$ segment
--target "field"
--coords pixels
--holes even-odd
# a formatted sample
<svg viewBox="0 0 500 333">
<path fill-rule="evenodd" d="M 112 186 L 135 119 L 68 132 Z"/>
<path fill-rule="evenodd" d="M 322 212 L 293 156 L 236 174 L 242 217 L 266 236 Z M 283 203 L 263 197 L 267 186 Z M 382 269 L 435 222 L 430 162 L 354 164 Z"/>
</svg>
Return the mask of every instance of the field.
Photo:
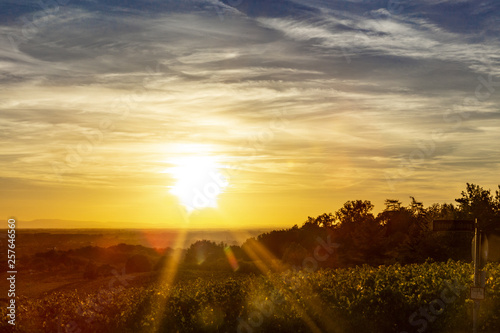
<svg viewBox="0 0 500 333">
<path fill-rule="evenodd" d="M 9 326 L 6 320 L 1 323 L 0 329 L 9 332 L 113 333 L 186 332 L 222 332 L 251 333 L 258 332 L 409 333 L 418 332 L 463 333 L 472 331 L 472 316 L 473 302 L 470 298 L 470 287 L 473 283 L 473 268 L 471 262 L 471 233 L 433 232 L 432 221 L 438 219 L 462 219 L 486 197 L 491 209 L 483 220 L 486 239 L 495 234 L 491 226 L 499 225 L 500 192 L 493 198 L 490 192 L 468 184 L 458 209 L 451 205 L 433 205 L 427 208 L 415 200 L 406 208 L 395 201 L 388 200 L 387 209 L 376 216 L 371 213 L 373 206 L 369 201 L 348 201 L 336 212 L 308 218 L 301 226 L 265 232 L 252 237 L 245 231 L 231 235 L 226 231 L 217 231 L 210 235 L 197 231 L 185 239 L 172 231 L 104 230 L 93 231 L 73 230 L 52 232 L 28 231 L 18 233 L 16 249 L 15 326 Z M 478 333 L 500 333 L 500 263 L 483 260 L 484 266 L 485 299 L 481 302 Z M 13 314 L 7 307 L 13 297 L 0 296 L 0 314 L 4 319 Z M 5 271 L 0 273 L 5 296 L 9 282 Z M 499 257 L 494 246 L 488 246 L 489 261 Z M 0 262 L 6 268 L 8 263 L 5 254 Z M 470 197 L 479 198 L 477 204 L 470 204 Z M 203 239 L 206 235 L 219 241 Z"/>
<path fill-rule="evenodd" d="M 284 272 L 265 275 L 194 271 L 180 271 L 181 278 L 169 285 L 163 282 L 160 273 L 152 280 L 150 275 L 138 274 L 120 277 L 105 277 L 93 282 L 100 285 L 99 291 L 88 292 L 77 289 L 52 292 L 37 298 L 18 298 L 17 324 L 14 332 L 276 332 L 470 332 L 472 308 L 468 288 L 472 283 L 472 264 L 450 260 L 446 263 L 432 263 L 371 267 L 366 265 L 348 269 Z M 500 265 L 489 263 L 486 268 L 486 300 L 482 302 L 480 316 L 481 332 L 500 332 Z M 6 315 L 6 308 L 2 306 L 2 318 Z"/>
</svg>

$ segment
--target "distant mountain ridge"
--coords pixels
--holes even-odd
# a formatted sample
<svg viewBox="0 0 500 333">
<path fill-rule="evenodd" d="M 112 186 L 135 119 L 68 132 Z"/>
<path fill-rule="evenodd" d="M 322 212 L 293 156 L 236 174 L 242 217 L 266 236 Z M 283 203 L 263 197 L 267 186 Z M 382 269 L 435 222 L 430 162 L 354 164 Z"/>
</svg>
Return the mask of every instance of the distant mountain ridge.
<svg viewBox="0 0 500 333">
<path fill-rule="evenodd" d="M 115 222 L 107 221 L 109 222 L 87 221 L 70 220 L 56 219 L 34 219 L 36 220 L 26 221 L 21 220 L 17 221 L 17 227 L 23 229 L 75 229 L 73 228 L 82 229 L 99 229 L 132 228 L 137 228 L 137 223 L 127 222 Z M 152 224 L 143 224 L 143 226 L 151 228 L 158 227 L 158 225 Z"/>
</svg>

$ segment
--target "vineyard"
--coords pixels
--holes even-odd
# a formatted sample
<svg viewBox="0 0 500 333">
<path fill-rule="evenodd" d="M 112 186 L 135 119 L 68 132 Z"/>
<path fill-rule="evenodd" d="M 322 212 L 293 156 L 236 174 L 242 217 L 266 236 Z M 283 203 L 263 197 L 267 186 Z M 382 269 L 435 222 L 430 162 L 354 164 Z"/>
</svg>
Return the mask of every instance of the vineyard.
<svg viewBox="0 0 500 333">
<path fill-rule="evenodd" d="M 268 275 L 234 274 L 221 278 L 212 278 L 200 272 L 199 277 L 185 280 L 170 286 L 160 283 L 149 286 L 132 286 L 125 288 L 105 289 L 91 294 L 82 294 L 77 291 L 51 293 L 39 299 L 19 298 L 15 332 L 272 332 L 470 332 L 472 305 L 467 291 L 472 282 L 472 264 L 450 261 L 446 263 L 432 263 L 373 267 L 365 265 L 346 269 L 273 273 Z M 486 298 L 481 307 L 481 332 L 500 332 L 500 264 L 491 264 L 486 265 Z M 2 307 L 4 319 L 6 308 Z"/>
</svg>

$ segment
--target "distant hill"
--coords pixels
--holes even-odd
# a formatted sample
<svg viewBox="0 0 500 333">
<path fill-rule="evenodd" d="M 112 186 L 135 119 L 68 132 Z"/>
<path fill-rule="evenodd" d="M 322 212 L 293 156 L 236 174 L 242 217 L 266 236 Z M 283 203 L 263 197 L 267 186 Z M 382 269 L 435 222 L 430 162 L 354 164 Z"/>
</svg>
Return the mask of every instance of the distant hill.
<svg viewBox="0 0 500 333">
<path fill-rule="evenodd" d="M 37 219 L 29 221 L 17 221 L 17 227 L 23 229 L 67 229 L 108 228 L 118 227 L 121 228 L 132 228 L 137 227 L 137 223 L 125 222 L 109 222 L 87 221 L 68 220 L 56 219 Z M 149 224 L 145 223 L 144 226 L 151 228 L 156 226 L 153 224 Z"/>
<path fill-rule="evenodd" d="M 17 230 L 17 247 L 20 255 L 28 255 L 53 249 L 66 251 L 72 249 L 88 246 L 110 247 L 122 243 L 133 245 L 139 245 L 151 248 L 187 248 L 197 240 L 208 239 L 218 243 L 223 242 L 229 245 L 240 245 L 248 239 L 269 231 L 272 229 L 242 229 L 238 230 L 220 229 L 209 229 L 205 230 L 193 229 L 182 235 L 183 231 L 172 229 L 133 229 L 73 228 L 27 228 L 25 222 L 20 221 L 19 226 L 25 225 Z M 6 239 L 6 233 L 2 233 L 5 237 L 0 238 L 0 246 Z M 34 225 L 36 225 L 37 221 L 29 221 Z M 67 221 L 57 220 L 63 223 Z"/>
</svg>

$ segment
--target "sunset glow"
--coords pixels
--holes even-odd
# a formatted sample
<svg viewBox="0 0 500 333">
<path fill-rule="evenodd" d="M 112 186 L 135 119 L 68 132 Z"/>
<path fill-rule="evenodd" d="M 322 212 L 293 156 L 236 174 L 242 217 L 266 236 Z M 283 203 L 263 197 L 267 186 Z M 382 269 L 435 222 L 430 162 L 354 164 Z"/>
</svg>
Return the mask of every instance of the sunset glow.
<svg viewBox="0 0 500 333">
<path fill-rule="evenodd" d="M 0 0 L 0 212 L 4 212 L 0 246 L 4 254 L 0 303 L 0 332 L 11 325 L 15 332 L 131 332 L 154 333 L 187 332 L 336 332 L 461 332 L 465 330 L 500 332 L 500 80 L 500 0 L 187 0 L 80 0 Z"/>
<path fill-rule="evenodd" d="M 173 161 L 174 166 L 167 170 L 176 180 L 176 183 L 171 187 L 170 192 L 176 196 L 184 207 L 190 212 L 196 209 L 201 209 L 209 207 L 217 208 L 217 198 L 229 184 L 219 170 L 220 166 L 212 156 L 190 156 L 177 159 Z"/>
<path fill-rule="evenodd" d="M 178 208 L 193 214 L 189 227 L 286 227 L 304 220 L 309 216 L 334 211 L 350 198 L 371 199 L 377 212 L 383 210 L 386 198 L 397 198 L 408 204 L 410 195 L 425 203 L 452 201 L 467 181 L 495 189 L 498 180 L 499 104 L 500 44 L 497 23 L 498 5 L 493 2 L 455 1 L 427 1 L 387 6 L 377 1 L 317 1 L 287 0 L 273 5 L 264 1 L 195 1 L 191 2 L 167 1 L 111 2 L 60 2 L 55 10 L 9 1 L 0 28 L 0 75 L 3 81 L 0 91 L 0 126 L 2 130 L 2 195 L 0 210 L 39 227 L 176 227 L 185 220 Z M 455 19 L 448 19 L 450 13 L 462 13 Z"/>
</svg>

